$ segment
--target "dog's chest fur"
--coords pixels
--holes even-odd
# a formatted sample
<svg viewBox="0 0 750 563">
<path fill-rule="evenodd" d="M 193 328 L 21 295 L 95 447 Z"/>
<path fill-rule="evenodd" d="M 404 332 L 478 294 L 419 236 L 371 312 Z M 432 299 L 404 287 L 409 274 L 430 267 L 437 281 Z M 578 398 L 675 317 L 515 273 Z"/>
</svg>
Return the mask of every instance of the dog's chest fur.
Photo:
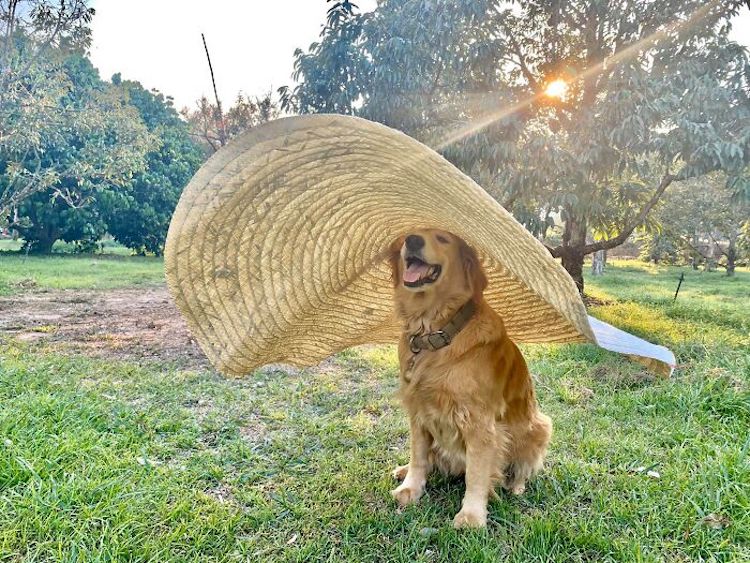
<svg viewBox="0 0 750 563">
<path fill-rule="evenodd" d="M 505 409 L 501 390 L 504 382 L 498 380 L 492 368 L 494 347 L 492 342 L 481 342 L 478 333 L 493 334 L 487 330 L 492 325 L 496 330 L 494 319 L 480 317 L 471 323 L 448 347 L 435 351 L 424 351 L 415 355 L 410 352 L 406 339 L 402 339 L 399 351 L 401 365 L 400 396 L 405 409 L 431 434 L 437 463 L 450 473 L 462 473 L 465 461 L 465 434 L 476 430 L 479 425 L 492 426 Z"/>
<path fill-rule="evenodd" d="M 463 457 L 465 448 L 462 436 L 462 427 L 468 423 L 469 408 L 459 389 L 461 373 L 455 366 L 448 367 L 426 356 L 416 357 L 413 362 L 402 371 L 400 393 L 405 408 L 432 436 L 437 444 L 447 452 Z M 437 355 L 441 352 L 432 352 Z"/>
<path fill-rule="evenodd" d="M 436 351 L 423 351 L 415 355 L 408 348 L 408 331 L 403 334 L 398 348 L 401 369 L 400 386 L 400 397 L 405 408 L 434 438 L 433 450 L 437 454 L 435 461 L 450 473 L 462 473 L 465 459 L 465 438 L 467 433 L 481 433 L 489 448 L 496 447 L 500 437 L 495 431 L 497 425 L 508 416 L 512 419 L 528 410 L 527 370 L 517 349 L 505 335 L 501 319 L 483 304 L 476 315 L 448 346 Z"/>
</svg>

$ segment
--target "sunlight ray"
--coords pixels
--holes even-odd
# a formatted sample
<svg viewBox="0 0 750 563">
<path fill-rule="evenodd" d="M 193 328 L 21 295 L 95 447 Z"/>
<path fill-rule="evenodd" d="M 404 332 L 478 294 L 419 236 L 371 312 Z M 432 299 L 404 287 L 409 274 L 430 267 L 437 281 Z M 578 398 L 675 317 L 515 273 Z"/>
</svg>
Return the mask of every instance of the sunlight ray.
<svg viewBox="0 0 750 563">
<path fill-rule="evenodd" d="M 576 77 L 577 81 L 588 78 L 601 72 L 609 67 L 619 64 L 636 55 L 643 49 L 652 47 L 660 40 L 674 33 L 681 32 L 692 27 L 708 16 L 710 12 L 720 4 L 722 0 L 712 0 L 696 10 L 686 20 L 673 22 L 625 48 L 620 51 L 585 70 Z M 468 122 L 462 127 L 445 135 L 433 148 L 437 151 L 441 151 L 457 142 L 467 138 L 483 130 L 492 124 L 507 117 L 537 101 L 543 95 L 538 93 L 522 100 L 510 106 L 477 118 Z"/>
</svg>

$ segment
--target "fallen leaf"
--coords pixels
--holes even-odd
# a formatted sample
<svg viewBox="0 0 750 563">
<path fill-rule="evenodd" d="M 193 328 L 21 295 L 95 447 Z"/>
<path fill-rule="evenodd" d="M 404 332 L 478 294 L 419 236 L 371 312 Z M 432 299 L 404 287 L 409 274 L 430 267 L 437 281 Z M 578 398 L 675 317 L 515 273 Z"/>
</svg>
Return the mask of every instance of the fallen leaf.
<svg viewBox="0 0 750 563">
<path fill-rule="evenodd" d="M 294 533 L 291 537 L 286 543 L 286 545 L 290 545 L 294 543 L 298 538 L 298 534 Z"/>
<path fill-rule="evenodd" d="M 719 514 L 711 513 L 703 518 L 702 522 L 710 528 L 715 529 L 722 529 L 728 527 L 731 521 L 727 516 Z"/>
<path fill-rule="evenodd" d="M 160 465 L 162 462 L 156 460 L 148 459 L 144 457 L 137 457 L 136 460 L 140 465 L 147 466 L 153 466 Z"/>
</svg>

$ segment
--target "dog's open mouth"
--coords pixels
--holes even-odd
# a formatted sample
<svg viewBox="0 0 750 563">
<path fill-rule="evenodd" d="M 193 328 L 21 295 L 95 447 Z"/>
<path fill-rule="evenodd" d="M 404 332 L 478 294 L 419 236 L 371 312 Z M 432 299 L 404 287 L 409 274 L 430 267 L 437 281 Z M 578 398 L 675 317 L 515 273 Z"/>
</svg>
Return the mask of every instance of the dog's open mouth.
<svg viewBox="0 0 750 563">
<path fill-rule="evenodd" d="M 403 274 L 403 282 L 406 287 L 414 288 L 433 283 L 437 280 L 441 272 L 441 266 L 437 264 L 430 264 L 416 257 L 407 257 L 405 260 L 406 268 Z"/>
</svg>

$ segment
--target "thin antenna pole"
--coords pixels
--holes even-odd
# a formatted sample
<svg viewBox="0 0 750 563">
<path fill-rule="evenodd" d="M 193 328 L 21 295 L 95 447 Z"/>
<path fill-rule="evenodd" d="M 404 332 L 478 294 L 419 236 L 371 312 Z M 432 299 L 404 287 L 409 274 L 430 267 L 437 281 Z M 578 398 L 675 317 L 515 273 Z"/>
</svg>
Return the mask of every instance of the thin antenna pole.
<svg viewBox="0 0 750 563">
<path fill-rule="evenodd" d="M 677 297 L 684 279 L 684 272 L 681 272 L 681 273 L 676 291 L 673 299 L 673 303 L 676 302 Z"/>
<path fill-rule="evenodd" d="M 211 61 L 205 38 L 204 34 L 200 33 L 202 38 L 208 62 L 215 98 L 217 107 L 219 122 L 219 139 L 222 146 L 226 145 L 226 135 L 221 104 L 218 95 Z"/>
</svg>

